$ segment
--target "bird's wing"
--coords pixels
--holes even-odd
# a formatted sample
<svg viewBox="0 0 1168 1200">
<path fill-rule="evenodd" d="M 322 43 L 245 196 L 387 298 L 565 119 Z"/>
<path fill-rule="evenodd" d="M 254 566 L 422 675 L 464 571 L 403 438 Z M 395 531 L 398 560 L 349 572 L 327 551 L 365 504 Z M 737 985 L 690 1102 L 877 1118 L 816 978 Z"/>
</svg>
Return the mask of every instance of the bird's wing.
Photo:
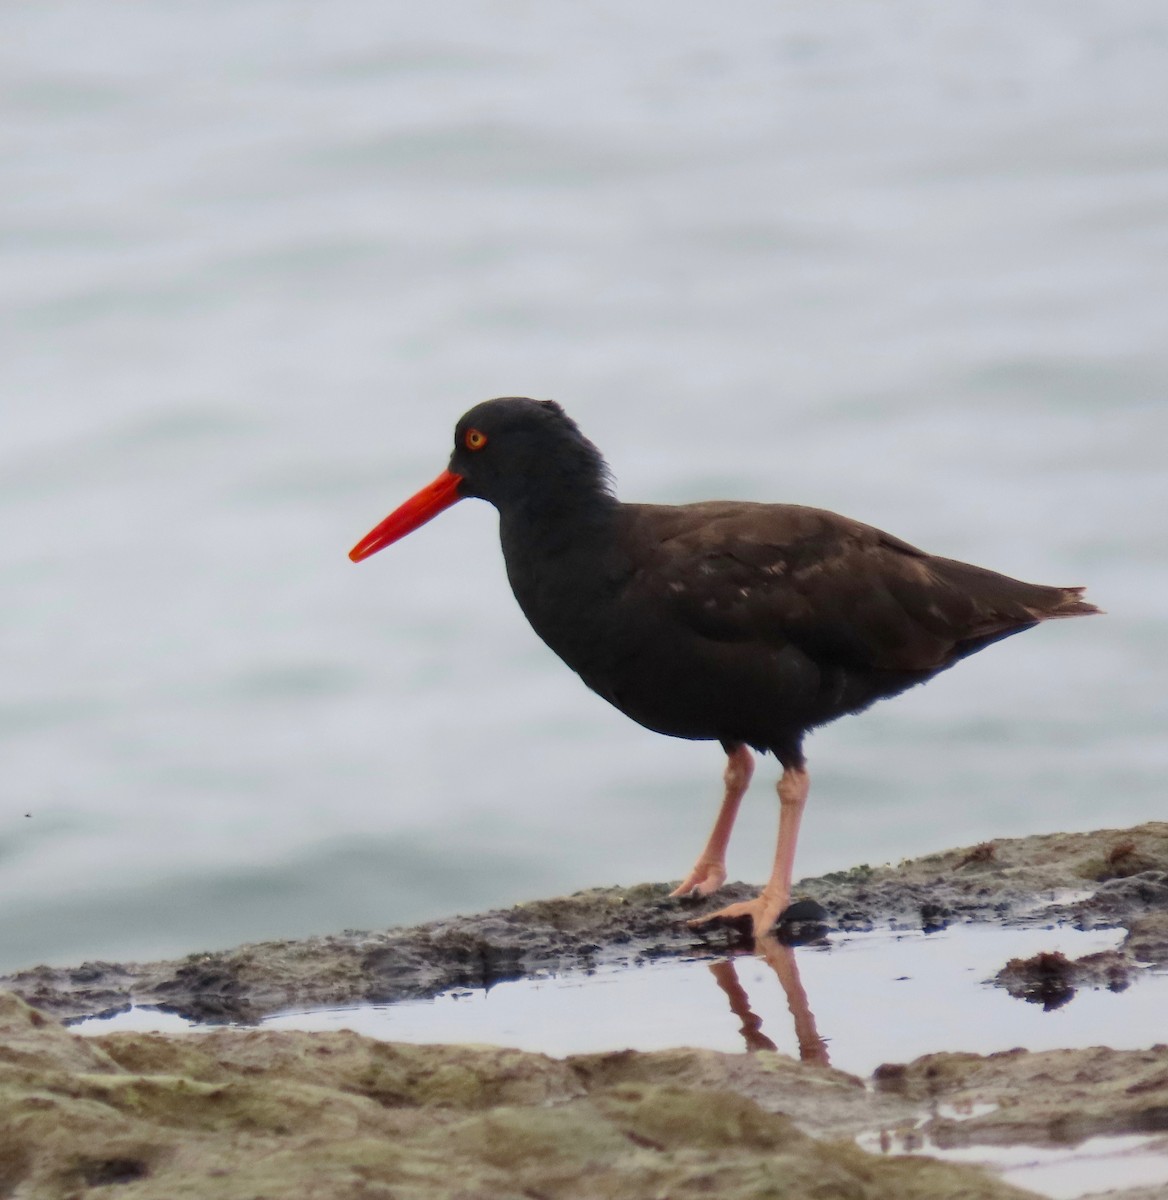
<svg viewBox="0 0 1168 1200">
<path fill-rule="evenodd" d="M 933 671 L 960 656 L 959 643 L 991 638 L 1033 622 L 1035 616 L 1006 585 L 1029 588 L 995 573 L 937 558 L 875 528 L 825 511 L 801 506 L 712 502 L 681 506 L 631 506 L 631 533 L 643 553 L 625 587 L 705 637 L 715 640 L 796 646 L 819 661 L 847 666 L 914 671 Z"/>
</svg>

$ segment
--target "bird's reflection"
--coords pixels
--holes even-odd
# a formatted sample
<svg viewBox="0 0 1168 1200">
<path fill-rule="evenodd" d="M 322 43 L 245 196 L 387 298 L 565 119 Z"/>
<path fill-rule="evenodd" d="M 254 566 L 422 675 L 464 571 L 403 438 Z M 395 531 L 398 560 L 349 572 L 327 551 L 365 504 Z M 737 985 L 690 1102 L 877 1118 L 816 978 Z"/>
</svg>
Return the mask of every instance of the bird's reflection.
<svg viewBox="0 0 1168 1200">
<path fill-rule="evenodd" d="M 826 1042 L 820 1035 L 804 989 L 801 982 L 794 949 L 769 935 L 755 939 L 756 953 L 775 973 L 784 992 L 794 1024 L 801 1062 L 824 1066 L 830 1065 Z M 724 959 L 710 965 L 710 970 L 719 986 L 726 996 L 731 1010 L 742 1023 L 741 1030 L 748 1051 L 777 1050 L 776 1044 L 761 1031 L 762 1019 L 751 1010 L 749 998 L 739 978 L 734 959 Z"/>
<path fill-rule="evenodd" d="M 777 1045 L 761 1031 L 762 1019 L 749 1008 L 749 998 L 738 977 L 734 960 L 724 959 L 710 964 L 709 968 L 719 987 L 727 997 L 731 1010 L 742 1022 L 741 1031 L 748 1051 L 768 1050 L 777 1051 Z"/>
</svg>

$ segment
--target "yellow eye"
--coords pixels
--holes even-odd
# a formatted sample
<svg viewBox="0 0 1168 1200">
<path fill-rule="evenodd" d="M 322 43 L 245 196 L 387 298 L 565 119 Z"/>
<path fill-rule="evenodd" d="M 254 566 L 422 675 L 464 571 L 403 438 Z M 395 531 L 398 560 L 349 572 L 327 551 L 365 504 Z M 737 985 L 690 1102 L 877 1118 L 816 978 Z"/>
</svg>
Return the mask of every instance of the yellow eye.
<svg viewBox="0 0 1168 1200">
<path fill-rule="evenodd" d="M 475 451 L 482 449 L 488 442 L 487 436 L 477 429 L 471 428 L 466 433 L 464 439 L 464 444 L 468 450 Z"/>
</svg>

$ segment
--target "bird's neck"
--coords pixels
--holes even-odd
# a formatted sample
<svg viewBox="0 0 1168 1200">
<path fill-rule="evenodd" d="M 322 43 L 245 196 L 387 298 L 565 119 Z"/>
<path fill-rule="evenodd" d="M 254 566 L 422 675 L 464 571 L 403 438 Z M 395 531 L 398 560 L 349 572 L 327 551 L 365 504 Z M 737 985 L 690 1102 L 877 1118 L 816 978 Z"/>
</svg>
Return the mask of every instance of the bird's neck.
<svg viewBox="0 0 1168 1200">
<path fill-rule="evenodd" d="M 535 631 L 556 654 L 587 679 L 597 649 L 604 644 L 603 629 L 595 626 L 607 611 L 620 571 L 617 533 L 621 506 L 610 494 L 585 496 L 558 495 L 541 506 L 538 502 L 500 509 L 500 536 L 508 580 L 518 603 Z"/>
<path fill-rule="evenodd" d="M 535 488 L 499 507 L 501 536 L 505 555 L 509 560 L 516 556 L 534 559 L 550 554 L 554 555 L 603 543 L 610 535 L 613 517 L 620 504 L 606 489 L 596 485 L 562 484 L 555 487 Z"/>
</svg>

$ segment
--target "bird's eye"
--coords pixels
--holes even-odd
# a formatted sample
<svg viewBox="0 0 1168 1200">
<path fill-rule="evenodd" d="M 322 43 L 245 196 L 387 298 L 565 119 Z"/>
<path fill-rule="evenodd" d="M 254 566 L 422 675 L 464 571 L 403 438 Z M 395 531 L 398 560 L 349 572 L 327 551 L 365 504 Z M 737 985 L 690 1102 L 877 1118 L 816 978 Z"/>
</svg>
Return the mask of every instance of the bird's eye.
<svg viewBox="0 0 1168 1200">
<path fill-rule="evenodd" d="M 477 429 L 471 428 L 466 433 L 464 439 L 464 443 L 467 449 L 473 451 L 481 450 L 486 445 L 488 440 L 486 435 Z"/>
</svg>

